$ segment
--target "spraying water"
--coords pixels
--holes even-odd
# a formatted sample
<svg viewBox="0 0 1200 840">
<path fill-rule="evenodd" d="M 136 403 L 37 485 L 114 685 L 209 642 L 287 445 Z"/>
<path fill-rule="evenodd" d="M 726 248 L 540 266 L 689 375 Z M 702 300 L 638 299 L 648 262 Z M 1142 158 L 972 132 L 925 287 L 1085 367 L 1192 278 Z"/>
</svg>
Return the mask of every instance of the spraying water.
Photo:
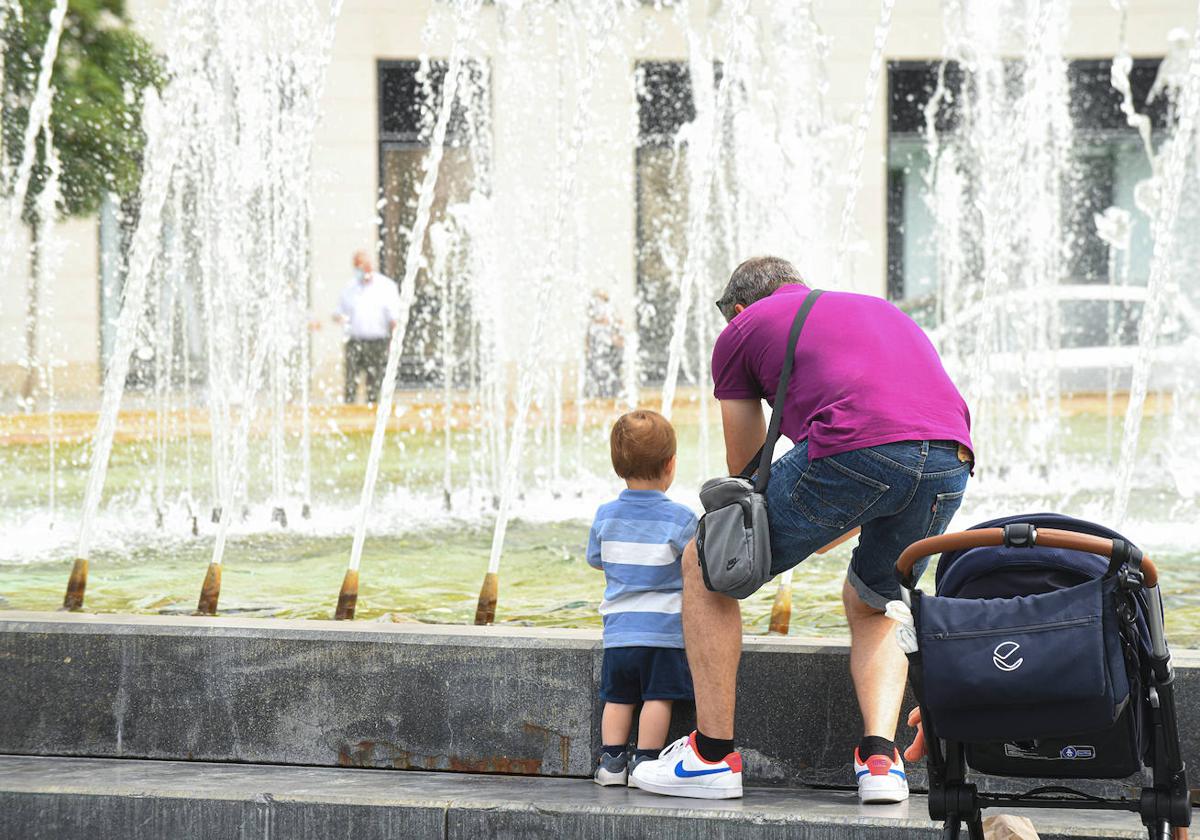
<svg viewBox="0 0 1200 840">
<path fill-rule="evenodd" d="M 1020 14 L 997 3 L 948 3 L 945 8 L 947 56 L 969 81 L 948 96 L 944 66 L 939 73 L 940 86 L 926 113 L 926 139 L 932 180 L 930 198 L 937 255 L 940 322 L 933 334 L 949 366 L 957 373 L 972 413 L 972 434 L 982 458 L 984 476 L 993 468 L 986 453 L 1004 453 L 993 476 L 1012 471 L 1044 476 L 1055 461 L 1055 447 L 1061 425 L 1059 368 L 1055 357 L 1063 334 L 1057 309 L 1077 238 L 1068 236 L 1062 223 L 1080 197 L 1065 188 L 1072 179 L 1074 135 L 1068 104 L 1067 64 L 1063 57 L 1069 7 L 1064 3 L 1032 2 L 1020 5 Z M 940 137 L 935 125 L 940 109 L 954 101 L 959 128 L 953 135 Z M 1010 57 L 1014 44 L 1022 47 L 1017 59 Z"/>
<path fill-rule="evenodd" d="M 498 572 L 513 500 L 517 490 L 517 485 L 536 373 L 540 360 L 538 356 L 549 307 L 547 297 L 552 287 L 550 275 L 542 275 L 536 296 L 534 320 L 525 357 L 521 363 L 516 396 L 517 410 L 509 440 L 509 449 L 505 459 L 501 490 L 484 585 L 475 623 L 490 623 L 488 604 L 490 591 L 490 611 L 494 616 L 496 576 Z M 546 264 L 560 269 L 561 249 L 560 245 L 567 213 L 567 200 L 573 193 L 580 151 L 585 134 L 588 104 L 600 56 L 606 45 L 606 36 L 611 33 L 615 10 L 598 7 L 592 20 L 595 27 L 580 77 L 577 107 L 560 169 L 562 180 L 553 220 L 551 250 Z"/>
<path fill-rule="evenodd" d="M 41 307 L 48 323 L 53 324 L 53 297 L 61 254 L 56 232 L 57 203 L 59 199 L 62 168 L 48 111 L 41 126 L 48 175 L 38 198 L 37 220 L 41 231 L 37 234 L 40 250 L 34 281 L 41 289 L 40 295 Z M 48 444 L 47 451 L 49 479 L 47 504 L 49 517 L 49 527 L 53 529 L 57 510 L 58 454 L 57 404 L 55 385 L 54 335 L 49 335 L 46 343 L 47 347 L 44 363 L 44 384 L 46 393 L 48 422 Z"/>
<path fill-rule="evenodd" d="M 1123 436 L 1112 507 L 1112 517 L 1119 527 L 1127 515 L 1145 403 L 1165 308 L 1176 269 L 1175 245 L 1187 163 L 1195 153 L 1197 123 L 1200 119 L 1200 6 L 1198 8 L 1186 79 L 1180 97 L 1176 127 L 1164 153 L 1164 161 L 1156 178 L 1157 208 L 1153 221 L 1154 245 L 1145 302 L 1140 323 L 1138 349 L 1131 380 L 1129 399 L 1124 421 Z"/>
<path fill-rule="evenodd" d="M 40 59 L 39 68 L 33 96 L 28 109 L 28 119 L 23 135 L 21 156 L 17 164 L 11 187 L 2 251 L 0 249 L 0 275 L 7 278 L 14 246 L 14 239 L 25 205 L 34 165 L 37 158 L 35 151 L 37 139 L 44 126 L 48 125 L 54 92 L 50 83 L 62 33 L 68 4 L 67 0 L 57 0 L 49 15 L 50 26 Z"/>
<path fill-rule="evenodd" d="M 883 61 L 883 54 L 891 27 L 891 19 L 896 0 L 882 0 L 879 21 L 874 30 L 873 45 L 867 74 L 866 89 L 863 104 L 856 119 L 850 156 L 848 184 L 839 229 L 838 250 L 835 264 L 834 283 L 835 287 L 843 275 L 858 194 L 861 182 L 861 173 L 871 115 L 877 96 Z"/>
<path fill-rule="evenodd" d="M 706 15 L 687 26 L 690 76 L 696 113 L 695 119 L 681 129 L 680 143 L 686 145 L 688 221 L 685 258 L 668 349 L 667 368 L 663 386 L 660 413 L 670 421 L 673 412 L 678 378 L 683 357 L 689 310 L 695 303 L 701 274 L 708 270 L 709 248 L 708 211 L 715 177 L 718 149 L 716 103 L 711 36 Z M 679 7 L 680 14 L 701 8 L 699 3 Z"/>
<path fill-rule="evenodd" d="M 162 103 L 149 92 L 143 118 L 147 133 L 146 164 L 140 192 L 143 197 L 139 224 L 132 241 L 129 269 L 112 355 L 105 377 L 102 401 L 93 438 L 88 480 L 76 551 L 77 558 L 86 561 L 89 557 L 93 526 L 103 490 L 118 412 L 124 391 L 139 320 L 141 314 L 161 231 L 162 212 L 179 148 L 179 137 L 175 132 L 164 129 L 177 118 L 177 111 L 184 103 L 169 94 Z"/>
<path fill-rule="evenodd" d="M 400 282 L 400 304 L 399 315 L 390 343 L 358 510 L 348 569 L 356 573 L 359 569 L 366 533 L 366 525 L 374 495 L 387 422 L 393 408 L 398 367 L 409 315 L 416 292 L 416 277 L 422 261 L 421 244 L 425 241 L 447 133 L 462 69 L 466 39 L 470 36 L 479 3 L 466 0 L 459 5 L 457 31 L 441 93 L 441 102 L 425 164 L 425 174 L 419 190 L 416 214 L 409 239 L 413 245 L 406 254 L 404 273 Z"/>
<path fill-rule="evenodd" d="M 270 20 L 245 4 L 177 0 L 167 53 L 170 82 L 146 121 L 149 143 L 114 352 L 106 377 L 81 525 L 80 554 L 91 551 L 114 428 L 133 350 L 153 366 L 154 437 L 145 446 L 145 481 L 127 496 L 167 514 L 174 490 L 192 507 L 192 471 L 209 469 L 219 564 L 238 529 L 267 529 L 271 513 L 318 493 L 330 507 L 302 531 L 341 535 L 355 523 L 349 568 L 360 565 L 367 522 L 448 521 L 490 525 L 488 573 L 497 574 L 513 518 L 574 517 L 604 480 L 601 420 L 649 386 L 683 430 L 681 495 L 715 467 L 709 351 L 722 324 L 711 302 L 737 260 L 763 251 L 795 257 L 814 284 L 845 281 L 857 250 L 855 221 L 895 0 L 878 3 L 861 101 L 839 122 L 827 102 L 831 42 L 819 26 L 819 4 L 687 3 L 659 9 L 635 2 L 436 3 L 424 38 L 430 55 L 451 55 L 450 67 L 425 60 L 417 97 L 431 146 L 412 186 L 401 281 L 406 306 L 392 346 L 361 486 L 334 486 L 335 472 L 312 458 L 361 459 L 351 436 L 326 442 L 309 416 L 324 367 L 310 366 L 307 291 L 312 268 L 312 138 L 340 1 L 282 0 Z M 1089 233 L 1107 244 L 1108 280 L 1082 291 L 1068 283 L 1079 235 L 1062 221 L 1078 204 L 1077 148 L 1063 48 L 1068 3 L 945 0 L 946 59 L 925 115 L 925 182 L 935 241 L 933 336 L 974 410 L 983 490 L 1011 491 L 1007 473 L 1039 476 L 1060 462 L 1070 420 L 1064 413 L 1062 301 L 1091 296 L 1111 350 L 1122 343 L 1121 303 L 1148 297 L 1141 329 L 1155 335 L 1190 317 L 1178 270 L 1186 239 L 1177 222 L 1148 295 L 1142 295 L 1120 213 L 1085 213 Z M 409 348 L 429 340 L 418 365 L 430 390 L 405 397 L 423 411 L 415 447 L 432 446 L 432 460 L 405 459 L 393 491 L 417 499 L 400 513 L 370 508 L 390 486 L 380 472 L 385 431 L 397 417 L 396 370 L 410 371 Z M 607 293 L 626 330 L 620 357 L 619 390 L 591 400 L 585 304 L 597 292 Z M 671 61 L 634 61 L 668 42 L 686 47 L 685 62 L 674 62 L 680 111 L 644 165 L 645 66 Z M 1193 439 L 1186 418 L 1200 415 L 1189 368 L 1166 340 L 1135 373 L 1134 399 L 1144 407 L 1152 376 L 1176 370 L 1169 435 L 1177 450 Z M 1119 453 L 1121 489 L 1128 497 L 1150 454 L 1146 433 L 1128 413 L 1121 443 L 1109 418 L 1089 454 Z M 1136 77 L 1123 33 L 1111 71 L 1130 135 L 1149 156 L 1162 140 L 1135 106 Z M 636 201 L 637 285 L 616 284 L 608 248 L 632 232 L 608 238 L 612 203 Z M 1165 145 L 1151 163 L 1161 186 L 1182 166 L 1181 206 L 1190 206 L 1194 178 Z M 637 162 L 594 187 L 612 141 L 636 144 Z M 1125 362 L 1113 361 L 1099 377 L 1110 419 L 1119 403 Z M 1169 217 L 1170 191 L 1146 189 L 1157 217 Z M 1191 98 L 1172 98 L 1182 138 Z M 275 299 L 262 278 L 264 265 L 281 287 Z M 192 454 L 208 428 L 212 452 Z M 395 437 L 396 449 L 413 453 L 412 437 Z M 45 387 L 53 392 L 54 359 L 47 359 Z M 540 123 L 537 132 L 512 130 L 517 121 Z M 185 446 L 172 447 L 182 417 Z M 538 164 L 514 167 L 518 154 Z M 5 184 L 18 182 L 16 160 Z"/>
</svg>

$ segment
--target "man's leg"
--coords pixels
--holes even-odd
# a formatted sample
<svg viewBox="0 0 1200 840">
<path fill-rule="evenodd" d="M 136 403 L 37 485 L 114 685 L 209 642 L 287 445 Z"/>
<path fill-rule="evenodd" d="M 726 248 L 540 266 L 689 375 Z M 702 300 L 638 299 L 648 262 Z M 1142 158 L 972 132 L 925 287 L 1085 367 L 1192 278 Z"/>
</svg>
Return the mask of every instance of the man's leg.
<svg viewBox="0 0 1200 840">
<path fill-rule="evenodd" d="M 345 355 L 344 364 L 345 370 L 344 401 L 348 404 L 354 403 L 357 395 L 357 342 L 350 338 L 345 345 Z"/>
<path fill-rule="evenodd" d="M 861 802 L 889 803 L 908 797 L 903 768 L 894 764 L 895 736 L 907 673 L 907 659 L 895 643 L 893 623 L 881 612 L 886 603 L 901 596 L 894 574 L 895 560 L 907 546 L 926 536 L 943 532 L 960 504 L 970 471 L 970 462 L 959 457 L 959 444 L 936 441 L 888 444 L 873 448 L 874 457 L 856 456 L 865 470 L 875 463 L 895 462 L 907 470 L 878 473 L 871 476 L 905 495 L 900 507 L 881 506 L 880 515 L 863 523 L 860 541 L 854 552 L 842 597 L 851 633 L 851 671 L 864 724 L 864 736 L 860 742 L 856 764 Z M 915 571 L 919 578 L 923 565 Z"/>
<path fill-rule="evenodd" d="M 387 340 L 373 340 L 366 343 L 364 351 L 365 359 L 367 402 L 374 404 L 378 403 L 381 386 L 388 350 Z"/>
<path fill-rule="evenodd" d="M 698 565 L 698 556 L 694 539 L 686 547 L 682 558 L 683 584 L 682 616 L 687 657 L 693 679 L 698 731 L 712 739 L 733 739 L 736 681 L 742 645 L 742 622 L 739 602 L 735 599 L 709 590 L 705 587 Z"/>
<path fill-rule="evenodd" d="M 907 659 L 894 640 L 895 623 L 880 611 L 864 603 L 852 585 L 847 580 L 843 586 L 842 598 L 851 636 L 850 670 L 864 724 L 864 735 L 880 737 L 889 741 L 894 741 L 907 675 Z"/>
</svg>

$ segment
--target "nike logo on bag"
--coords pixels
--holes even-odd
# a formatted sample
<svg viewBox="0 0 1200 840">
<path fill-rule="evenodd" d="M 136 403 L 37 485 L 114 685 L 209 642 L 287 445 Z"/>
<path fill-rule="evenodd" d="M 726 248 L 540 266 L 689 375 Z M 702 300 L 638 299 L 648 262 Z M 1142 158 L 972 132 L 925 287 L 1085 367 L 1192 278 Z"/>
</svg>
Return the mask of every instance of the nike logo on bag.
<svg viewBox="0 0 1200 840">
<path fill-rule="evenodd" d="M 738 558 L 735 557 L 727 561 L 726 570 L 728 571 L 732 569 L 738 562 Z"/>
<path fill-rule="evenodd" d="M 684 778 L 709 775 L 731 771 L 729 767 L 725 767 L 713 769 L 690 771 L 684 769 L 682 760 L 680 760 L 674 768 L 675 775 L 680 778 Z"/>
</svg>

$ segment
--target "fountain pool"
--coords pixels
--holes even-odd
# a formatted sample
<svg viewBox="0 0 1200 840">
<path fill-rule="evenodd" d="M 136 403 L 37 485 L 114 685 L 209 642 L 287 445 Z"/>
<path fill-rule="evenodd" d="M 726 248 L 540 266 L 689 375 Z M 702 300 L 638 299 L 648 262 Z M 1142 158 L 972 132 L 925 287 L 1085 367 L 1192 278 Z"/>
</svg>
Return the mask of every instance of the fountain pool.
<svg viewBox="0 0 1200 840">
<path fill-rule="evenodd" d="M 369 526 L 357 617 L 377 621 L 469 622 L 474 614 L 478 578 L 486 567 L 492 538 L 490 496 L 465 489 L 455 494 L 450 512 L 441 503 L 442 460 L 438 408 L 408 400 L 391 428 L 382 492 Z M 364 411 L 330 410 L 315 418 L 312 519 L 305 520 L 292 508 L 286 530 L 271 520 L 271 505 L 254 503 L 231 525 L 221 611 L 262 616 L 330 618 L 345 562 L 372 418 Z M 101 511 L 87 609 L 98 612 L 177 613 L 195 609 L 198 581 L 211 554 L 217 526 L 200 516 L 194 537 L 186 508 L 173 504 L 161 528 L 150 515 L 144 473 L 155 461 L 154 441 L 138 438 L 153 427 L 153 414 L 122 416 L 109 477 L 112 501 Z M 515 502 L 496 623 L 565 627 L 596 627 L 604 580 L 583 561 L 591 512 L 620 488 L 615 477 L 606 477 L 605 427 L 593 422 L 584 427 L 584 476 L 543 485 Z M 58 604 L 70 564 L 66 559 L 84 488 L 82 470 L 68 466 L 87 455 L 84 443 L 60 443 L 60 517 L 51 523 L 45 506 L 47 444 L 37 442 L 38 418 L 10 418 L 0 428 L 0 471 L 22 480 L 5 482 L 0 501 L 0 530 L 11 536 L 0 549 L 0 609 L 50 609 Z M 1200 647 L 1200 548 L 1191 540 L 1190 525 L 1200 519 L 1200 505 L 1166 488 L 1134 495 L 1127 534 L 1154 556 L 1162 571 L 1172 634 L 1177 644 Z M 1108 486 L 1080 487 L 1068 494 L 1052 492 L 1037 476 L 1007 475 L 1003 482 L 985 475 L 971 489 L 953 527 L 962 527 L 1002 512 L 1053 508 L 1103 520 Z M 840 580 L 851 550 L 848 544 L 800 566 L 793 584 L 792 633 L 841 636 Z M 694 506 L 701 461 L 695 394 L 684 392 L 675 420 L 680 433 L 681 472 L 671 495 Z M 1102 397 L 1071 405 L 1064 448 L 1087 468 L 1087 454 L 1106 433 Z M 769 586 L 744 605 L 747 632 L 766 632 L 774 590 Z M 1169 415 L 1150 414 L 1145 424 L 1150 459 L 1169 429 Z M 269 436 L 253 436 L 250 463 L 271 457 Z M 471 451 L 465 446 L 455 451 L 454 476 L 468 474 Z M 588 413 L 599 418 L 618 411 L 612 404 L 594 403 Z M 183 488 L 187 476 L 173 473 L 169 487 Z M 574 452 L 573 427 L 564 444 Z M 202 474 L 207 465 L 199 457 L 195 466 Z"/>
</svg>

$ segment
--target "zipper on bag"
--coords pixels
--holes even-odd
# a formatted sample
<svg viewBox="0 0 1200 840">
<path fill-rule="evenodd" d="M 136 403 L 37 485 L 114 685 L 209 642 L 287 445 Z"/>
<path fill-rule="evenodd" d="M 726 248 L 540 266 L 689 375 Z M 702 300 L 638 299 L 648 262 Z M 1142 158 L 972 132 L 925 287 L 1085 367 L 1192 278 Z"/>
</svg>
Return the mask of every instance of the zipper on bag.
<svg viewBox="0 0 1200 840">
<path fill-rule="evenodd" d="M 937 632 L 926 638 L 933 641 L 977 638 L 1024 633 L 1035 633 L 1075 627 L 1094 625 L 1099 623 L 1099 616 L 1089 616 L 1080 618 L 1047 623 L 999 628 L 993 628 L 970 631 Z"/>
</svg>

